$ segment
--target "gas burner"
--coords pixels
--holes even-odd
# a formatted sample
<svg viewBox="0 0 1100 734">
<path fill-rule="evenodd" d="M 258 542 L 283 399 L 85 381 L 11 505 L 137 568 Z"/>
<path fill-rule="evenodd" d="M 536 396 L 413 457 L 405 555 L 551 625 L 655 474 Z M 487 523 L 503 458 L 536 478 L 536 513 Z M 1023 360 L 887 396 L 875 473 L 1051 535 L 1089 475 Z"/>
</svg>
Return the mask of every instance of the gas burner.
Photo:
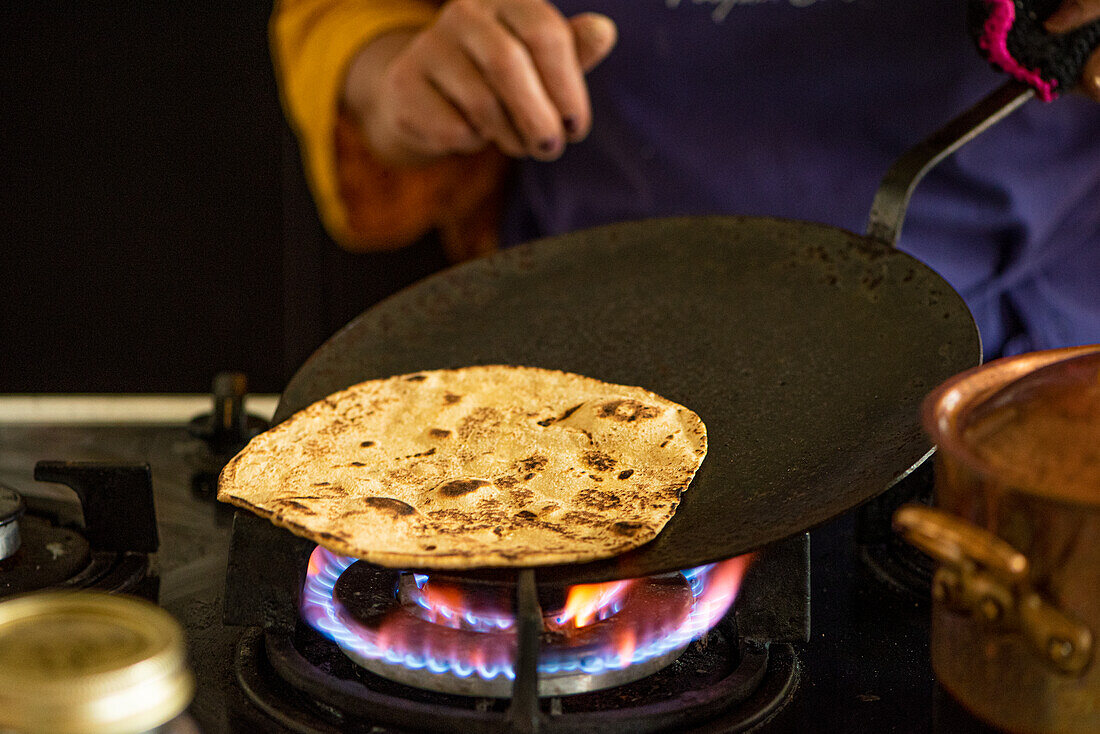
<svg viewBox="0 0 1100 734">
<path fill-rule="evenodd" d="M 927 555 L 902 540 L 893 530 L 892 519 L 898 508 L 904 504 L 916 502 L 931 505 L 934 485 L 934 461 L 927 460 L 886 492 L 862 506 L 857 515 L 856 537 L 858 542 L 858 555 L 863 571 L 880 584 L 902 597 L 923 605 L 927 604 L 931 594 L 931 582 L 935 564 Z"/>
<path fill-rule="evenodd" d="M 352 661 L 308 625 L 302 624 L 293 635 L 252 629 L 244 634 L 237 649 L 236 676 L 249 701 L 291 732 L 323 734 L 336 730 L 402 734 L 463 731 L 467 734 L 493 734 L 516 730 L 508 700 L 452 695 L 410 687 L 373 674 Z M 754 643 L 740 640 L 730 614 L 699 640 L 689 645 L 679 659 L 656 673 L 612 689 L 562 697 L 540 698 L 539 731 L 545 734 L 569 734 L 597 731 L 607 734 L 703 734 L 726 734 L 751 730 L 783 708 L 796 691 L 801 671 L 790 645 Z"/>
<path fill-rule="evenodd" d="M 672 602 L 672 621 L 660 621 L 652 614 L 638 615 L 630 609 L 633 588 L 582 582 L 571 606 L 560 568 L 540 575 L 531 569 L 466 574 L 398 572 L 335 556 L 255 515 L 241 512 L 235 517 L 225 588 L 225 622 L 246 628 L 236 652 L 236 679 L 242 693 L 239 715 L 269 717 L 281 731 L 315 734 L 334 731 L 494 733 L 504 732 L 669 734 L 741 732 L 781 716 L 797 699 L 800 662 L 789 643 L 807 640 L 809 617 L 809 537 L 802 534 L 762 548 L 749 559 L 704 566 L 696 572 L 665 574 L 632 582 L 649 594 L 654 584 L 675 599 L 689 597 L 691 609 L 682 620 L 706 620 L 696 641 L 688 633 L 668 647 L 670 661 L 652 658 L 654 671 L 635 680 L 604 678 L 602 689 L 570 694 L 546 694 L 539 684 L 555 650 L 559 666 L 584 637 L 636 616 L 661 629 L 674 628 L 679 614 Z M 420 675 L 463 680 L 451 670 L 463 671 L 480 692 L 456 694 L 403 677 L 407 653 L 424 657 Z M 393 616 L 425 634 L 393 645 L 398 636 L 378 637 Z M 439 640 L 472 639 L 496 641 L 453 657 Z M 372 651 L 366 668 L 340 645 L 337 633 Z M 615 676 L 623 655 L 614 646 L 599 657 Z M 650 645 L 637 640 L 629 661 L 646 666 Z M 319 633 L 302 608 L 312 595 Z M 481 685 L 486 679 L 507 691 L 502 698 Z M 745 583 L 719 583 L 727 572 Z M 488 652 L 507 650 L 500 664 Z"/>
<path fill-rule="evenodd" d="M 315 629 L 336 643 L 347 656 L 372 673 L 413 687 L 461 695 L 501 699 L 512 695 L 517 638 L 513 600 L 515 585 L 493 584 L 462 585 L 416 573 L 394 573 L 377 569 L 319 547 L 312 553 L 302 596 L 302 616 Z M 623 685 L 656 672 L 677 659 L 691 642 L 710 630 L 731 606 L 752 556 L 743 556 L 678 573 L 640 579 L 539 590 L 542 621 L 538 667 L 538 695 L 564 696 Z"/>
<path fill-rule="evenodd" d="M 894 538 L 884 543 L 859 546 L 858 556 L 866 571 L 870 573 L 877 582 L 884 585 L 895 593 L 913 601 L 920 605 L 928 605 L 931 593 L 932 578 L 935 570 L 934 561 L 921 551 Z"/>
</svg>

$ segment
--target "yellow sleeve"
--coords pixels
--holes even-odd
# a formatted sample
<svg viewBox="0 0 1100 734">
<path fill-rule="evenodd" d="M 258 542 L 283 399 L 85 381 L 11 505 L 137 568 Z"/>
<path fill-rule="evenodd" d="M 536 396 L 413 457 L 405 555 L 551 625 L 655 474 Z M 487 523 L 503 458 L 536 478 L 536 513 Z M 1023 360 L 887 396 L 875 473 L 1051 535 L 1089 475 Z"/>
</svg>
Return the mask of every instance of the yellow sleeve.
<svg viewBox="0 0 1100 734">
<path fill-rule="evenodd" d="M 382 34 L 396 29 L 423 26 L 431 21 L 438 6 L 424 0 L 277 0 L 270 26 L 271 46 L 284 109 L 299 139 L 309 183 L 324 224 L 337 240 L 351 240 L 346 212 L 340 197 L 335 146 L 336 127 L 343 82 L 351 59 L 364 44 Z"/>
</svg>

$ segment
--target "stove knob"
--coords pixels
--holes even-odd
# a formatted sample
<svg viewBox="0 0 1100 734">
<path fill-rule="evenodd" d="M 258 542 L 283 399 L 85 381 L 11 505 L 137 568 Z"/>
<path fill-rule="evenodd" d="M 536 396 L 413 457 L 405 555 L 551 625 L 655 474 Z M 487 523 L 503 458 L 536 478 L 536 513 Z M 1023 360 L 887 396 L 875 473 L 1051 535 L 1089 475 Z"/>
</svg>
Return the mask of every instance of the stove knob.
<svg viewBox="0 0 1100 734">
<path fill-rule="evenodd" d="M 212 427 L 216 434 L 231 434 L 238 437 L 241 433 L 244 416 L 244 397 L 247 391 L 247 377 L 241 373 L 235 373 L 223 372 L 216 375 L 213 382 L 214 411 L 212 417 Z"/>
<path fill-rule="evenodd" d="M 260 418 L 246 413 L 244 405 L 247 388 L 247 377 L 243 373 L 221 372 L 215 376 L 212 387 L 213 407 L 212 413 L 197 417 L 191 423 L 191 432 L 208 443 L 215 453 L 221 455 L 235 454 L 241 448 L 254 436 L 268 428 L 267 423 Z"/>
</svg>

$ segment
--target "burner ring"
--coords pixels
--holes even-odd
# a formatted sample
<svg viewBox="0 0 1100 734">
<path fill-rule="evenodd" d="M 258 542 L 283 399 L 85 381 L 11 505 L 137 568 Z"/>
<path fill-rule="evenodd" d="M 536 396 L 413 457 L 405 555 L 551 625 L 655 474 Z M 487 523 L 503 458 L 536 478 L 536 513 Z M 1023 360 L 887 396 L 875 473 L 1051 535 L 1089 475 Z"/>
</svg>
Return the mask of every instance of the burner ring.
<svg viewBox="0 0 1100 734">
<path fill-rule="evenodd" d="M 678 574 L 636 581 L 624 595 L 620 612 L 581 628 L 548 629 L 542 636 L 538 693 L 541 697 L 569 695 L 619 686 L 650 675 L 676 660 L 691 641 L 690 637 L 663 651 L 625 665 L 604 664 L 601 652 L 614 648 L 616 634 L 624 629 L 643 630 L 649 639 L 661 640 L 681 628 L 692 610 L 694 599 L 687 579 Z M 401 603 L 402 595 L 393 596 L 394 574 L 381 572 L 365 564 L 354 564 L 343 572 L 334 589 L 334 597 L 342 609 L 339 615 L 352 628 L 371 629 L 385 617 L 387 630 L 400 640 L 432 640 L 438 650 L 481 650 L 486 660 L 511 660 L 516 643 L 515 631 L 511 629 L 488 632 L 442 626 L 424 618 L 415 603 Z M 427 664 L 408 665 L 387 655 L 369 655 L 352 644 L 337 644 L 345 655 L 363 668 L 382 677 L 417 688 L 452 694 L 490 698 L 510 698 L 514 679 L 511 666 L 494 666 L 463 669 L 456 661 L 446 667 Z M 407 587 L 411 574 L 400 575 L 397 587 Z"/>
<path fill-rule="evenodd" d="M 431 677 L 412 676 L 400 670 L 401 680 L 438 692 L 456 690 L 453 679 L 478 677 L 489 686 L 457 684 L 464 694 L 489 698 L 509 696 L 516 675 L 514 664 L 519 645 L 513 625 L 495 626 L 498 616 L 476 618 L 483 610 L 480 604 L 468 610 L 462 598 L 441 598 L 427 602 L 428 618 L 418 611 L 416 595 L 399 598 L 399 573 L 376 568 L 318 546 L 311 554 L 299 601 L 302 618 L 355 662 L 385 677 L 398 667 L 426 671 Z M 539 678 L 571 678 L 565 689 L 575 694 L 581 685 L 590 689 L 623 685 L 625 676 L 614 674 L 601 683 L 601 672 L 633 668 L 653 658 L 672 660 L 696 638 L 706 633 L 730 609 L 752 554 L 667 575 L 632 580 L 623 588 L 607 588 L 601 585 L 571 587 L 563 610 L 543 617 L 542 639 L 537 662 Z M 642 596 L 628 608 L 624 596 Z M 613 636 L 606 631 L 617 625 L 619 630 Z M 664 614 L 651 613 L 658 603 Z M 425 590 L 431 580 L 424 576 Z"/>
<path fill-rule="evenodd" d="M 439 700 L 436 693 L 423 700 L 414 698 L 383 688 L 375 688 L 369 679 L 336 675 L 301 652 L 292 634 L 254 628 L 243 633 L 236 650 L 235 676 L 250 701 L 288 728 L 319 734 L 357 722 L 367 726 L 394 727 L 394 732 L 461 731 L 471 734 L 489 734 L 506 730 L 505 712 L 462 703 L 463 699 Z M 752 728 L 784 706 L 798 686 L 800 664 L 789 644 L 758 645 L 738 639 L 730 620 L 724 620 L 711 632 L 734 642 L 738 663 L 721 678 L 703 686 L 689 688 L 666 699 L 630 705 L 623 708 L 587 708 L 542 716 L 540 729 L 548 733 L 574 734 L 578 731 L 599 731 L 605 734 L 648 734 L 696 731 L 695 727 L 704 724 L 706 731 L 741 732 Z M 330 710 L 335 718 L 326 718 Z"/>
<path fill-rule="evenodd" d="M 352 650 L 342 650 L 347 657 L 371 673 L 408 686 L 450 694 L 483 698 L 511 698 L 513 689 L 513 678 L 500 674 L 489 681 L 475 676 L 462 677 L 452 674 L 436 674 L 424 668 L 415 669 L 389 663 L 384 659 L 374 659 L 358 655 Z M 593 674 L 579 670 L 538 675 L 538 697 L 566 696 L 617 687 L 649 676 L 675 661 L 686 650 L 686 644 L 666 653 L 620 669 L 609 669 Z"/>
</svg>

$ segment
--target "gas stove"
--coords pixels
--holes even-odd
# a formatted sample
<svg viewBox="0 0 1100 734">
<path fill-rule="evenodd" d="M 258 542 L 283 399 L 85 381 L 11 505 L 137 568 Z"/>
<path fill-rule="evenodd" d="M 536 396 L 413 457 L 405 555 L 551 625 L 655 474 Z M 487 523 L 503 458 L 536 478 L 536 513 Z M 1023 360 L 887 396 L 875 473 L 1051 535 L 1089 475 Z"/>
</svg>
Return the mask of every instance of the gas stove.
<svg viewBox="0 0 1100 734">
<path fill-rule="evenodd" d="M 194 415 L 209 409 L 209 396 L 0 398 L 0 483 L 20 495 L 21 552 L 0 562 L 0 595 L 60 585 L 135 594 L 154 600 L 183 623 L 198 690 L 189 711 L 203 732 L 417 732 L 421 731 L 930 732 L 986 732 L 935 684 L 930 665 L 926 566 L 893 542 L 886 519 L 898 498 L 928 491 L 930 470 L 917 470 L 880 500 L 814 530 L 759 550 L 753 557 L 637 582 L 627 590 L 603 587 L 586 610 L 568 612 L 568 590 L 534 582 L 532 576 L 492 577 L 467 593 L 460 612 L 449 594 L 467 581 L 388 571 L 332 555 L 253 516 L 234 512 L 214 499 L 213 479 L 238 437 L 262 427 L 235 405 L 228 425 Z M 375 649 L 349 647 L 328 624 L 325 598 L 350 614 L 352 624 L 372 624 L 383 610 L 404 609 L 406 646 L 374 638 Z M 433 626 L 437 647 L 479 635 L 495 624 L 498 646 L 520 646 L 519 662 L 485 652 L 444 669 L 420 643 Z M 674 632 L 671 643 L 644 656 L 636 634 L 627 646 L 618 636 L 607 660 L 591 656 L 593 637 L 606 636 L 614 619 L 634 619 L 634 630 Z M 706 592 L 700 586 L 723 569 L 733 584 L 720 593 L 737 600 L 706 621 L 702 637 L 676 631 Z M 566 617 L 580 613 L 594 616 L 586 638 L 566 630 Z M 275 400 L 267 395 L 250 401 L 249 409 L 270 418 Z M 544 650 L 536 677 L 530 639 Z M 642 666 L 618 666 L 624 655 Z"/>
</svg>

